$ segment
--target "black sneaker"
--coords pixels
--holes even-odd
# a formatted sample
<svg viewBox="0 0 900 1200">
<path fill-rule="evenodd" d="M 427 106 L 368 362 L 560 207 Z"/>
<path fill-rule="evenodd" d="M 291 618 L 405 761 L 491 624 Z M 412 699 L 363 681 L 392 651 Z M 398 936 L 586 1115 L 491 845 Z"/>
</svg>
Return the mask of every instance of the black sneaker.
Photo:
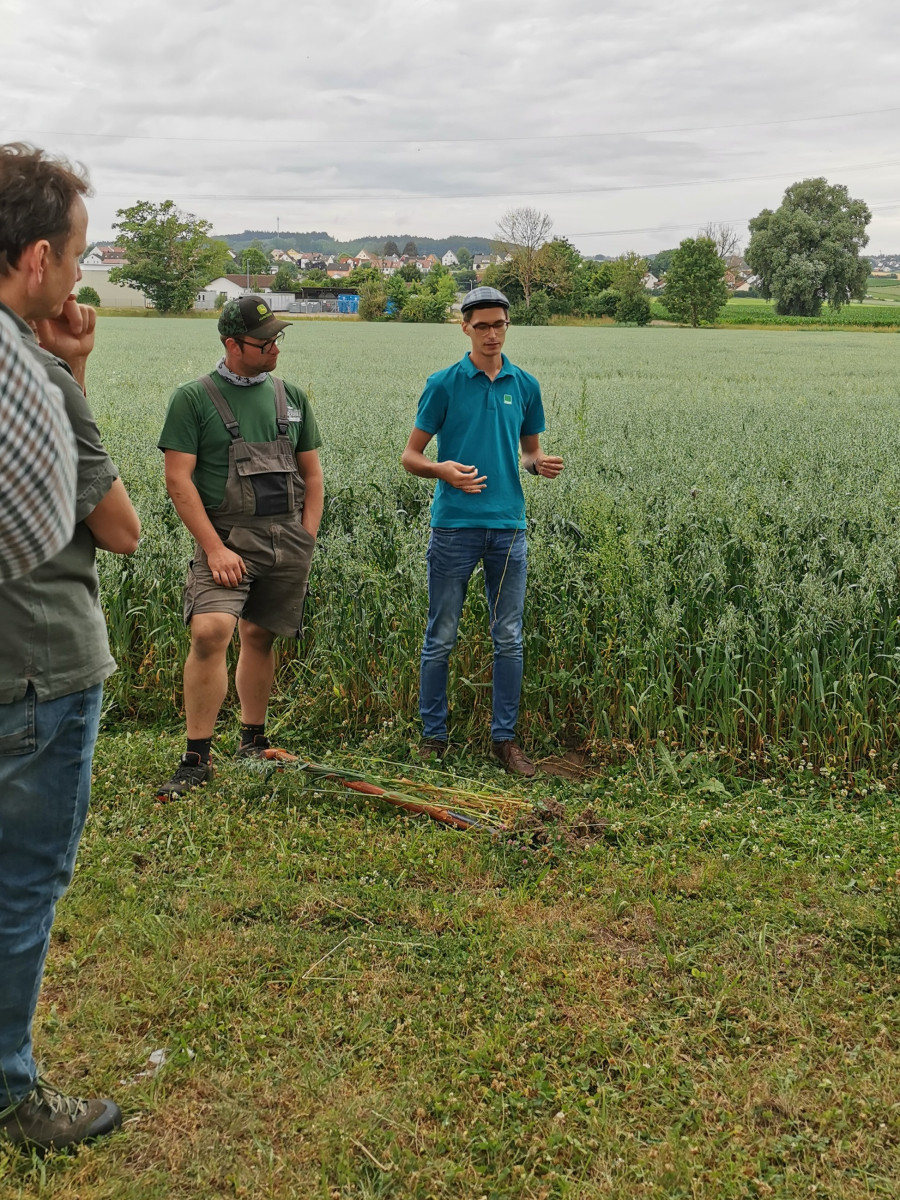
<svg viewBox="0 0 900 1200">
<path fill-rule="evenodd" d="M 203 762 L 198 753 L 186 752 L 182 757 L 172 778 L 158 788 L 156 794 L 158 799 L 163 801 L 181 797 L 189 791 L 209 781 L 215 775 L 211 762 Z"/>
<path fill-rule="evenodd" d="M 109 1099 L 82 1099 L 65 1095 L 41 1080 L 27 1096 L 16 1104 L 0 1112 L 0 1135 L 13 1144 L 45 1151 L 61 1149 L 106 1135 L 120 1126 L 122 1119 L 121 1109 Z"/>
<path fill-rule="evenodd" d="M 251 742 L 241 744 L 235 753 L 235 757 L 242 758 L 263 757 L 266 751 L 270 749 L 271 745 L 267 736 L 263 734 L 256 734 Z"/>
<path fill-rule="evenodd" d="M 447 754 L 448 744 L 446 740 L 435 738 L 423 738 L 419 743 L 417 751 L 419 757 L 424 763 L 433 758 L 440 760 Z"/>
</svg>

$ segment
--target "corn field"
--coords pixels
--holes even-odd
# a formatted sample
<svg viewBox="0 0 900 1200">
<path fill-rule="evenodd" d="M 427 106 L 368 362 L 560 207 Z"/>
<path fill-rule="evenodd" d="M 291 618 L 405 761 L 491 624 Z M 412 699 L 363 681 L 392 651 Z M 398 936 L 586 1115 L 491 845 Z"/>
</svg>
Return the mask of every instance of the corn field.
<svg viewBox="0 0 900 1200">
<path fill-rule="evenodd" d="M 645 744 L 661 737 L 684 747 L 716 747 L 743 759 L 764 751 L 854 768 L 899 757 L 900 649 L 898 645 L 900 448 L 894 338 L 889 334 L 668 329 L 511 328 L 506 345 L 512 359 L 542 380 L 547 423 L 543 448 L 564 455 L 568 468 L 556 483 L 524 477 L 529 519 L 529 579 L 525 623 L 526 672 L 520 729 L 526 740 L 548 744 L 565 738 Z M 278 372 L 308 389 L 323 436 L 326 502 L 302 641 L 282 645 L 274 712 L 282 725 L 356 739 L 388 722 L 409 722 L 416 714 L 418 660 L 426 613 L 425 560 L 430 484 L 405 475 L 399 462 L 425 376 L 461 356 L 468 344 L 459 328 L 304 321 L 289 329 Z M 176 722 L 180 714 L 180 676 L 188 638 L 181 621 L 181 585 L 191 544 L 165 494 L 157 439 L 171 388 L 212 368 L 220 353 L 214 321 L 102 319 L 88 383 L 98 422 L 144 523 L 144 540 L 131 560 L 101 555 L 101 584 L 118 671 L 107 686 L 110 717 Z M 487 737 L 491 652 L 483 591 L 472 586 L 451 675 L 451 738 Z"/>
</svg>

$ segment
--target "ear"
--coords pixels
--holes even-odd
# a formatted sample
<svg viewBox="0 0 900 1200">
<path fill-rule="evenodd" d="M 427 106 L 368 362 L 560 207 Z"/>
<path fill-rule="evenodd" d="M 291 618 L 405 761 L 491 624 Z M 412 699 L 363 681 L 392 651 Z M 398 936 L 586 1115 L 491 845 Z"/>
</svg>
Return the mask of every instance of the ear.
<svg viewBox="0 0 900 1200">
<path fill-rule="evenodd" d="M 36 288 L 41 286 L 47 268 L 50 256 L 54 252 L 48 240 L 40 239 L 27 246 L 22 253 L 15 269 L 22 273 L 27 286 Z"/>
</svg>

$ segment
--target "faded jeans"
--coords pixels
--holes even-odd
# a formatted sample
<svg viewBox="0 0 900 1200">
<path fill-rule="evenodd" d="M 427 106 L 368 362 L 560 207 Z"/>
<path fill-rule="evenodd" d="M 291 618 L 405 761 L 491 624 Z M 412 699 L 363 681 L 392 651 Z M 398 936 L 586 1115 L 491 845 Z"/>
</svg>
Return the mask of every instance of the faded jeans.
<svg viewBox="0 0 900 1200">
<path fill-rule="evenodd" d="M 427 556 L 429 613 L 421 659 L 420 686 L 420 709 L 424 737 L 447 740 L 447 686 L 449 657 L 457 639 L 458 625 L 471 575 L 480 561 L 483 565 L 494 651 L 492 741 L 506 741 L 515 738 L 523 671 L 522 628 L 527 565 L 526 534 L 521 529 L 437 528 L 431 530 Z"/>
<path fill-rule="evenodd" d="M 32 1052 L 31 1031 L 56 905 L 71 881 L 78 845 L 86 818 L 90 796 L 91 762 L 99 724 L 102 684 L 49 701 L 38 702 L 31 686 L 23 700 L 0 705 L 0 1109 L 18 1101 L 32 1089 L 39 1073 Z"/>
</svg>

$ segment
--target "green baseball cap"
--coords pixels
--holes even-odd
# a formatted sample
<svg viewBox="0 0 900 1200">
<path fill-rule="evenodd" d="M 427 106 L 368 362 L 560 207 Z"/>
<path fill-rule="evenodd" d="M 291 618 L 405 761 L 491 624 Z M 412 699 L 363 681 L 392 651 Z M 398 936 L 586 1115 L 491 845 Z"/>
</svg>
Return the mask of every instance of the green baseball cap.
<svg viewBox="0 0 900 1200">
<path fill-rule="evenodd" d="M 266 301 L 260 295 L 245 295 L 225 303 L 218 321 L 218 329 L 221 336 L 234 338 L 251 337 L 262 341 L 273 337 L 291 323 L 276 318 Z"/>
</svg>

